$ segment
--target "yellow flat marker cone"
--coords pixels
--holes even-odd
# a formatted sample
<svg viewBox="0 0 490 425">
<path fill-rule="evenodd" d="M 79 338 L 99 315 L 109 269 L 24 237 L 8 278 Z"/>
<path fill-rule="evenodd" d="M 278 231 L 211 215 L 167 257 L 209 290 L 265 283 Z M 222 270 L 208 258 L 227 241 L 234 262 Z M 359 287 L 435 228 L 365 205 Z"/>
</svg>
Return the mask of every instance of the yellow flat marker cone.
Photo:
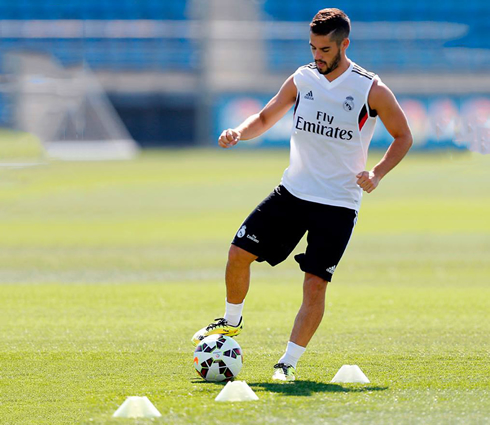
<svg viewBox="0 0 490 425">
<path fill-rule="evenodd" d="M 258 400 L 258 397 L 245 381 L 234 381 L 232 382 L 228 382 L 215 399 L 215 401 L 225 402 L 250 401 Z"/>
<path fill-rule="evenodd" d="M 124 402 L 116 411 L 113 415 L 113 417 L 128 418 L 150 418 L 159 417 L 163 416 L 160 413 L 147 397 L 129 396 Z"/>
<path fill-rule="evenodd" d="M 370 381 L 367 377 L 362 371 L 359 366 L 355 365 L 343 365 L 331 381 L 331 383 L 370 383 Z"/>
</svg>

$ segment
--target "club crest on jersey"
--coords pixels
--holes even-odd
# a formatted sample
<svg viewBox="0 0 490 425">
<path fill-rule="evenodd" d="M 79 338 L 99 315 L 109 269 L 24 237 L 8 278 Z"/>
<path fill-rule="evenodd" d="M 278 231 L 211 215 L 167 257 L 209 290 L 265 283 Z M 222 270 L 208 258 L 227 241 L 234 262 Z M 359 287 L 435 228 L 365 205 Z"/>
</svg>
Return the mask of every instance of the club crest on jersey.
<svg viewBox="0 0 490 425">
<path fill-rule="evenodd" d="M 345 102 L 344 100 L 343 106 L 344 110 L 348 111 L 352 111 L 353 110 L 355 105 L 354 104 L 353 100 L 354 100 L 352 96 L 347 96 Z"/>
<path fill-rule="evenodd" d="M 308 100 L 314 100 L 313 93 L 314 92 L 310 91 L 309 92 L 305 94 L 304 98 Z"/>
<path fill-rule="evenodd" d="M 246 226 L 244 224 L 239 230 L 237 233 L 237 237 L 240 238 L 242 238 L 245 234 L 246 230 Z"/>
</svg>

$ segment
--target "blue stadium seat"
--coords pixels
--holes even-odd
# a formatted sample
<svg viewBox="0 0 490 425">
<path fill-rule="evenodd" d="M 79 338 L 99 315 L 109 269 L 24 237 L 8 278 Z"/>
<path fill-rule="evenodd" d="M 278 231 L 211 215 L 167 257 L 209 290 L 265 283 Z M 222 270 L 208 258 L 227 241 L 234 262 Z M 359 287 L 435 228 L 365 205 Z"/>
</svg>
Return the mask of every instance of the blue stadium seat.
<svg viewBox="0 0 490 425">
<path fill-rule="evenodd" d="M 198 55 L 195 43 L 190 40 L 134 39 L 69 39 L 65 40 L 55 39 L 2 39 L 2 51 L 13 49 L 31 49 L 51 53 L 65 65 L 72 65 L 85 60 L 93 68 L 121 69 L 191 69 L 189 59 Z M 187 0 L 65 0 L 61 2 L 57 0 L 15 0 L 0 0 L 0 20 L 56 20 L 60 19 L 95 20 L 185 20 Z"/>
<path fill-rule="evenodd" d="M 165 19 L 178 20 L 187 19 L 185 14 L 187 4 L 186 0 L 175 0 L 171 1 L 159 0 L 68 0 L 61 2 L 55 2 L 51 0 L 40 2 L 36 0 L 18 0 L 14 3 L 10 0 L 0 0 L 1 19 L 23 19 L 27 20 L 36 19 L 156 19 L 160 20 Z"/>
<path fill-rule="evenodd" d="M 455 40 L 450 38 L 437 40 L 430 36 L 421 33 L 413 40 L 355 40 L 349 49 L 349 57 L 374 71 L 392 70 L 415 71 L 420 72 L 441 71 L 448 72 L 474 70 L 490 70 L 490 64 L 481 59 L 484 54 L 480 51 L 475 53 L 475 60 L 467 61 L 454 61 L 449 54 L 445 56 L 443 48 L 461 47 L 490 49 L 490 26 L 488 22 L 490 14 L 490 3 L 486 0 L 468 0 L 463 4 L 458 0 L 446 0 L 442 2 L 428 2 L 424 0 L 413 0 L 409 2 L 402 0 L 379 0 L 375 3 L 345 0 L 340 7 L 350 16 L 354 29 L 356 22 L 386 22 L 395 24 L 400 21 L 423 22 L 435 22 L 440 25 L 447 23 L 468 25 L 469 33 Z M 309 22 L 315 13 L 326 6 L 324 1 L 312 0 L 307 3 L 301 0 L 264 0 L 263 9 L 266 20 L 283 21 Z M 311 55 L 295 54 L 294 49 L 304 49 L 303 45 L 294 41 L 268 40 L 270 69 L 290 71 L 311 60 Z M 281 46 L 278 53 L 277 46 Z"/>
<path fill-rule="evenodd" d="M 442 2 L 429 2 L 425 0 L 378 0 L 376 4 L 354 0 L 344 0 L 341 6 L 351 18 L 354 28 L 357 22 L 366 23 L 384 21 L 395 25 L 400 21 L 451 23 L 468 25 L 468 33 L 456 39 L 435 40 L 421 33 L 415 40 L 363 40 L 355 37 L 355 29 L 353 33 L 354 41 L 349 49 L 349 56 L 363 66 L 377 72 L 407 70 L 421 72 L 443 71 L 448 72 L 467 70 L 490 71 L 490 64 L 485 59 L 485 49 L 490 49 L 490 32 L 488 21 L 490 14 L 490 3 L 486 0 L 466 0 L 463 6 L 459 0 L 446 0 Z M 85 58 L 90 65 L 96 68 L 161 69 L 194 69 L 198 62 L 190 59 L 199 54 L 197 43 L 192 40 L 165 39 L 117 40 L 34 40 L 24 39 L 12 40 L 2 39 L 2 50 L 26 47 L 53 52 L 63 63 L 70 64 Z M 186 20 L 188 0 L 72 0 L 42 0 L 0 0 L 0 19 L 33 20 L 77 19 L 98 20 L 133 20 L 138 19 L 161 20 Z M 291 72 L 299 66 L 312 60 L 305 40 L 266 40 L 268 66 L 274 71 Z M 306 24 L 318 10 L 326 6 L 323 0 L 287 0 L 263 0 L 257 3 L 262 5 L 265 20 L 302 22 Z M 467 61 L 455 60 L 456 55 L 451 56 L 451 48 L 480 49 Z"/>
</svg>

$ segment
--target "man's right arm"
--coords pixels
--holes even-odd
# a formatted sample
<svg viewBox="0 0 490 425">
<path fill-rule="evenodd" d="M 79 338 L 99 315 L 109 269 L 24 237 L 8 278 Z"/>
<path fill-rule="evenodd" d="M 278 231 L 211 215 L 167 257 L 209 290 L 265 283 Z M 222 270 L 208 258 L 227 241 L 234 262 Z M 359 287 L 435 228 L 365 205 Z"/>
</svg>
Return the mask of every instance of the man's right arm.
<svg viewBox="0 0 490 425">
<path fill-rule="evenodd" d="M 219 137 L 218 144 L 224 148 L 228 148 L 237 144 L 239 140 L 248 140 L 259 136 L 273 126 L 276 122 L 280 120 L 295 103 L 297 94 L 297 90 L 293 80 L 293 76 L 290 76 L 284 83 L 279 91 L 260 112 L 249 117 L 235 129 L 228 129 L 223 131 Z"/>
</svg>

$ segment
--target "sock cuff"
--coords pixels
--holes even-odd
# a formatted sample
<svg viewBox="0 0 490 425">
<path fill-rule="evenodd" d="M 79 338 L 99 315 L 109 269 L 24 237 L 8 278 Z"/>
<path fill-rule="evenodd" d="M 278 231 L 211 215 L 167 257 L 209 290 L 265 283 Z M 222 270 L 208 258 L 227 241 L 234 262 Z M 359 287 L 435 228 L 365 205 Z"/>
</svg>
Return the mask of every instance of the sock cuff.
<svg viewBox="0 0 490 425">
<path fill-rule="evenodd" d="M 227 299 L 225 297 L 225 302 L 227 306 L 238 307 L 243 307 L 245 301 L 246 300 L 242 301 L 242 303 L 238 304 L 229 303 Z"/>
<path fill-rule="evenodd" d="M 224 317 L 232 326 L 238 326 L 239 323 L 241 318 L 244 304 L 244 300 L 242 303 L 238 304 L 233 304 L 226 301 L 226 305 Z"/>
<path fill-rule="evenodd" d="M 241 315 L 244 305 L 244 300 L 242 303 L 238 304 L 233 304 L 226 301 L 225 310 L 227 314 L 236 315 Z"/>
<path fill-rule="evenodd" d="M 300 358 L 307 348 L 298 345 L 291 341 L 289 341 L 287 345 L 287 349 L 286 352 L 292 356 L 296 358 Z"/>
</svg>

